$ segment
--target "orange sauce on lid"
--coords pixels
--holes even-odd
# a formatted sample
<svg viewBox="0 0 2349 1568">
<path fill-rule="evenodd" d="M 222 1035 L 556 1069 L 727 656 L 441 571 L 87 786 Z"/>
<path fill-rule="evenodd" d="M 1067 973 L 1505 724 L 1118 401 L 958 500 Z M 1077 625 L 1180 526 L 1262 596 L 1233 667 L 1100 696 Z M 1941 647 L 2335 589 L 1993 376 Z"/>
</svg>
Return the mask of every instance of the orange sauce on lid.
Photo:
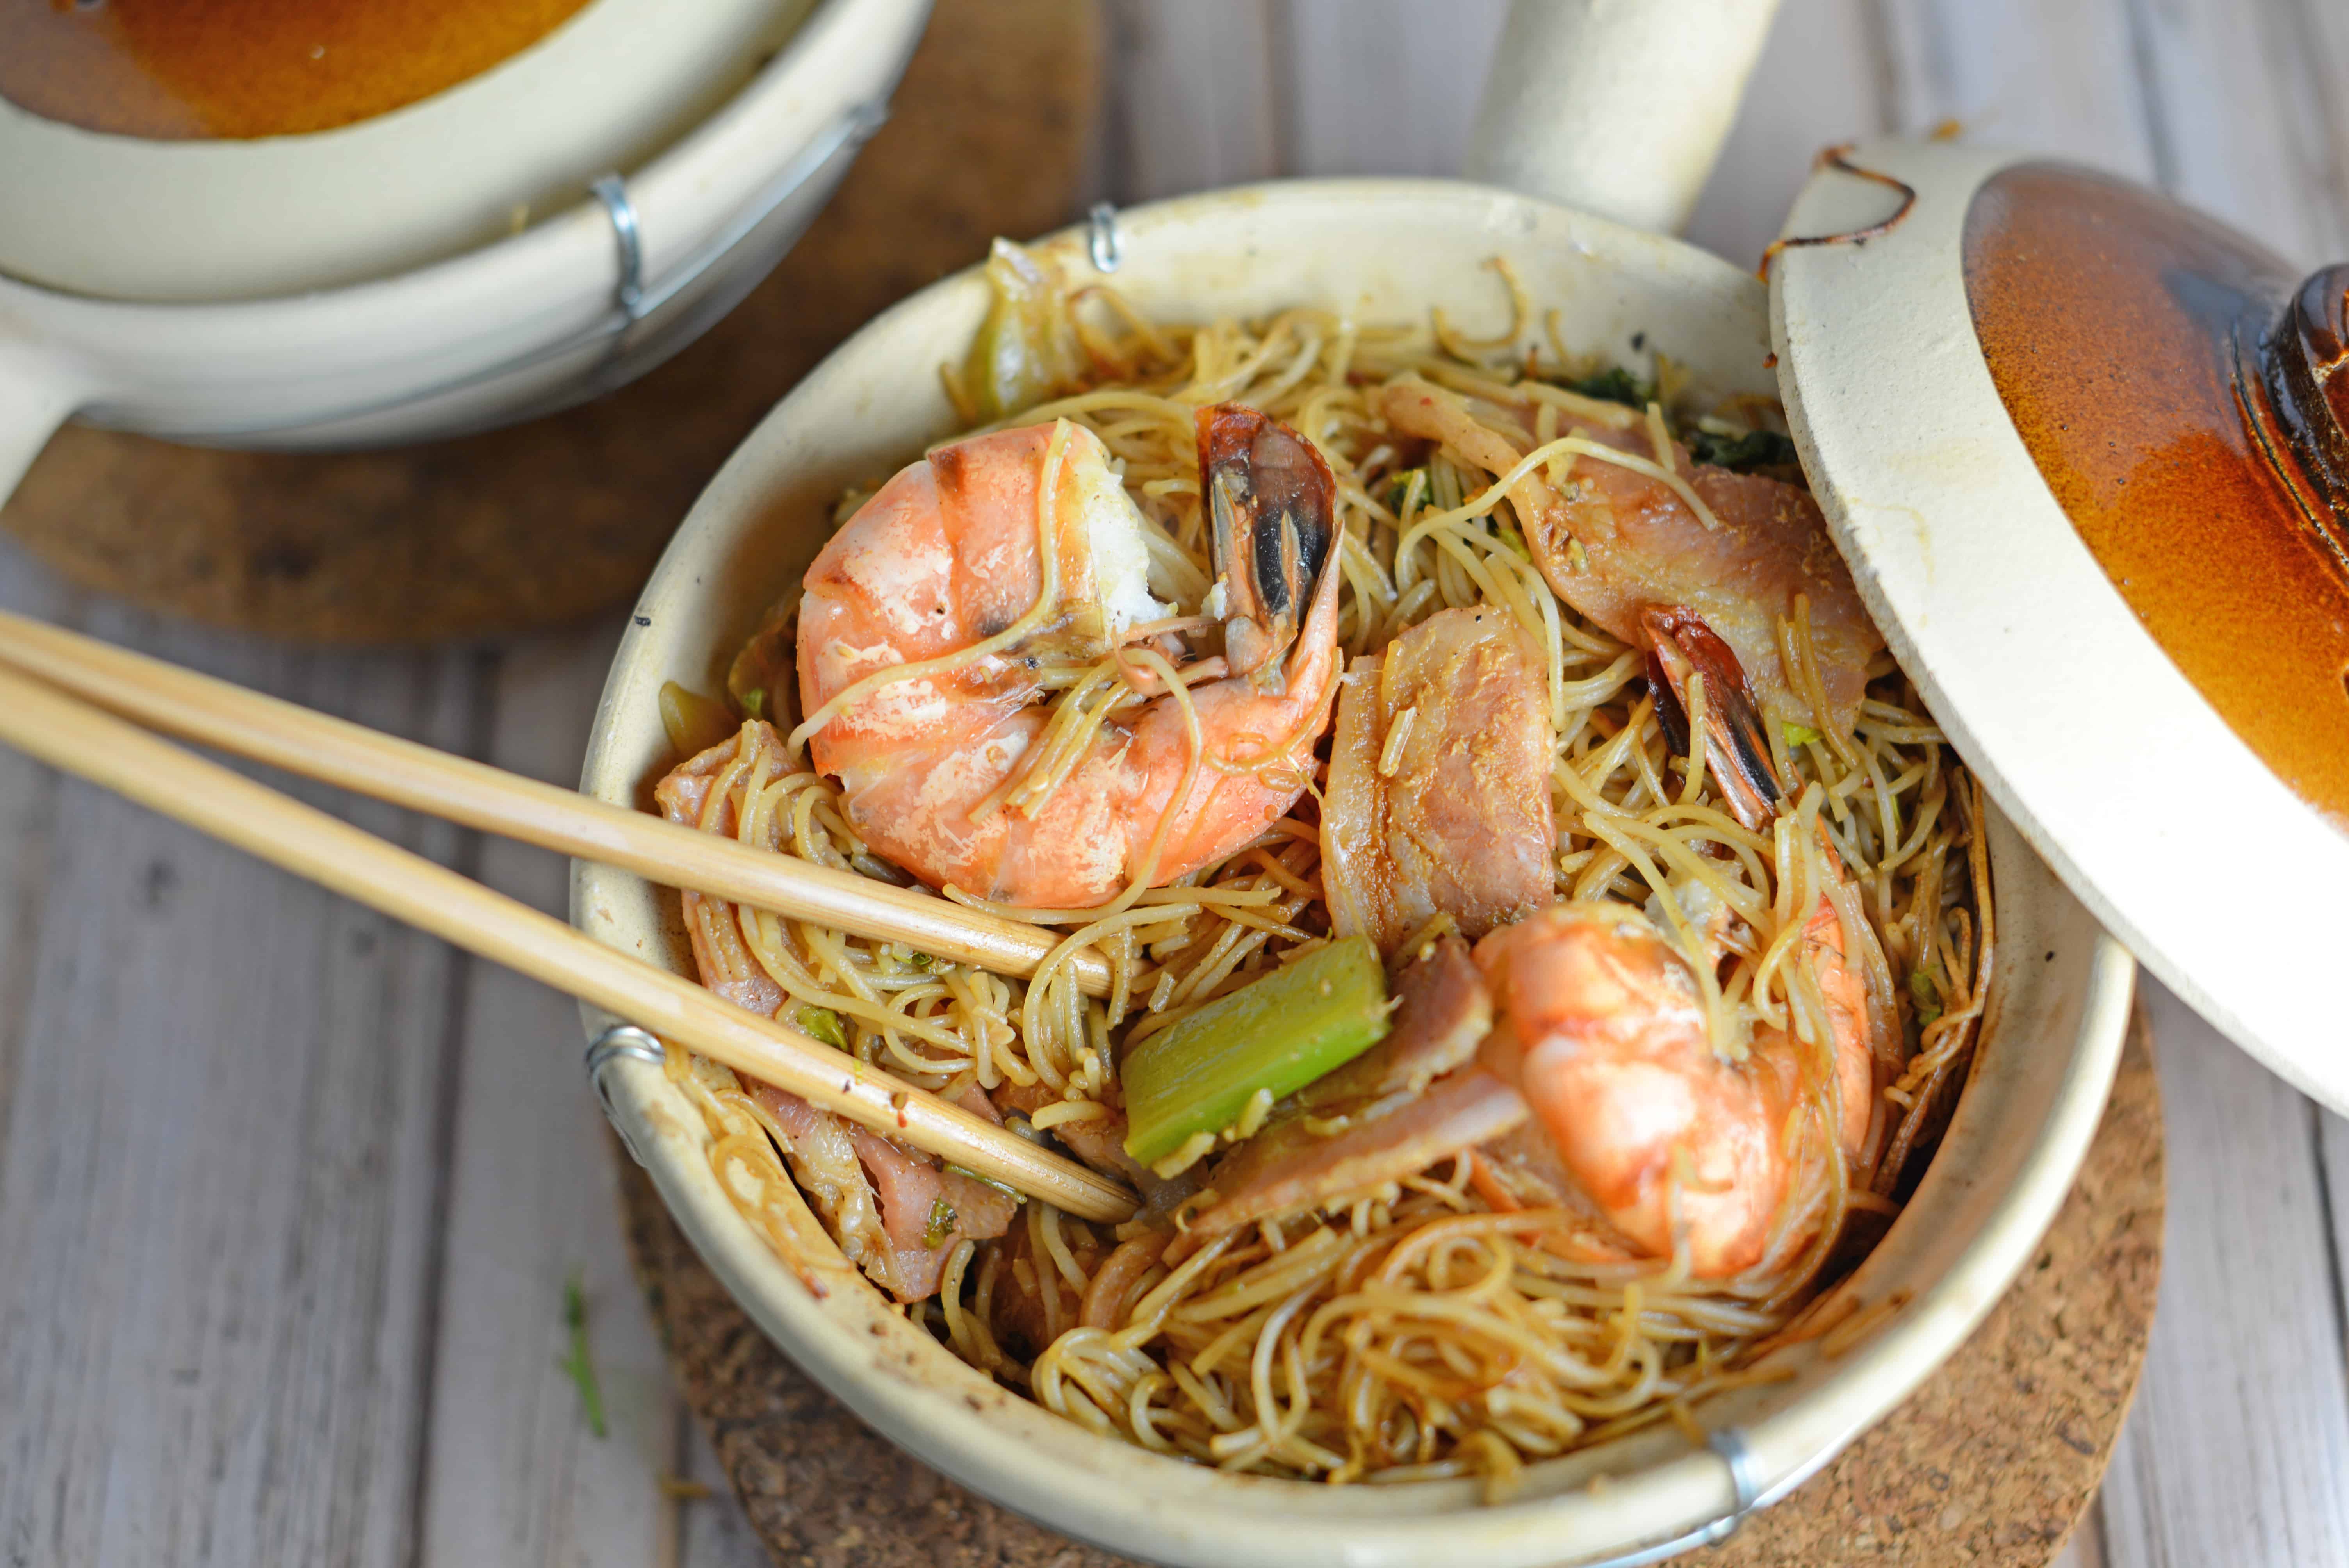
<svg viewBox="0 0 2349 1568">
<path fill-rule="evenodd" d="M 2159 195 L 2084 170 L 2036 163 L 2002 170 L 1976 194 L 1966 222 L 1963 263 L 1971 314 L 1992 377 L 2023 440 L 2084 542 L 2157 643 L 2242 740 L 2293 790 L 2345 827 L 2349 820 L 2349 538 L 2277 397 L 2272 371 L 2298 279 L 2282 261 Z M 2160 789 L 2159 779 L 2116 780 L 2116 788 Z"/>
<path fill-rule="evenodd" d="M 586 4 L 586 0 L 0 0 L 0 96 L 36 115 L 92 130 L 150 139 L 246 139 L 320 131 L 369 119 L 442 91 L 493 67 L 543 36 Z"/>
</svg>

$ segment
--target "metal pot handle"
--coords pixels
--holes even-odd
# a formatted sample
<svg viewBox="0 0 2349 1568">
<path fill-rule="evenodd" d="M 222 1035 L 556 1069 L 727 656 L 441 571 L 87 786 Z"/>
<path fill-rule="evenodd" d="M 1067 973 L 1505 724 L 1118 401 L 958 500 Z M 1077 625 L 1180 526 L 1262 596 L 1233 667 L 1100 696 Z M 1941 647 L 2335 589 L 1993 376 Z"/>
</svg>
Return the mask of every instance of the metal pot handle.
<svg viewBox="0 0 2349 1568">
<path fill-rule="evenodd" d="M 1504 186 L 1651 232 L 1676 232 L 1684 225 L 1728 133 L 1780 0 L 1514 0 L 1486 84 L 1464 170 L 1469 178 Z"/>
</svg>

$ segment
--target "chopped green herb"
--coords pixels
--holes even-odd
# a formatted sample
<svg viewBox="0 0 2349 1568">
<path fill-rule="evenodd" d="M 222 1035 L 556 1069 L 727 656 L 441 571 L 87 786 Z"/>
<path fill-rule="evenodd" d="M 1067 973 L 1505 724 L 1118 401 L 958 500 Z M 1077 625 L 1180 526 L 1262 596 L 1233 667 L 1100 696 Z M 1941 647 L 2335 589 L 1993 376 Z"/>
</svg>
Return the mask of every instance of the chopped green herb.
<svg viewBox="0 0 2349 1568">
<path fill-rule="evenodd" d="M 933 955 L 920 952 L 916 952 L 910 954 L 909 962 L 916 970 L 927 971 L 938 962 Z"/>
<path fill-rule="evenodd" d="M 1492 520 L 1500 543 L 1522 559 L 1531 561 L 1531 553 L 1522 532 L 1516 524 L 1497 518 Z"/>
<path fill-rule="evenodd" d="M 924 1244 L 926 1249 L 934 1251 L 943 1246 L 955 1232 L 958 1222 L 957 1211 L 943 1199 L 935 1199 L 929 1211 L 924 1238 Z"/>
<path fill-rule="evenodd" d="M 1822 732 L 1810 727 L 1788 721 L 1782 723 L 1782 729 L 1788 746 L 1796 748 L 1819 742 L 1823 738 Z"/>
<path fill-rule="evenodd" d="M 1390 477 L 1389 507 L 1400 517 L 1408 514 L 1415 496 L 1422 499 L 1426 496 L 1430 483 L 1429 470 L 1423 466 L 1399 471 Z"/>
<path fill-rule="evenodd" d="M 843 1051 L 849 1049 L 849 1043 L 840 1016 L 831 1009 L 812 1006 L 802 1006 L 795 1013 L 796 1022 L 802 1032 L 820 1042 Z"/>
<path fill-rule="evenodd" d="M 756 719 L 765 719 L 766 694 L 762 687 L 752 687 L 740 694 L 739 700 L 746 717 Z"/>
<path fill-rule="evenodd" d="M 1621 404 L 1642 411 L 1658 397 L 1658 387 L 1654 381 L 1640 381 L 1626 369 L 1617 366 L 1589 377 L 1565 381 L 1562 385 L 1568 389 L 1588 397 Z"/>
<path fill-rule="evenodd" d="M 1328 944 L 1288 965 L 1198 1009 L 1178 1024 L 1136 1046 L 1121 1070 L 1130 1121 L 1125 1150 L 1143 1165 L 1154 1165 L 1203 1135 L 1213 1137 L 1235 1128 L 1259 1093 L 1278 1100 L 1357 1057 L 1389 1029 L 1384 975 L 1376 951 L 1366 937 L 1356 936 Z"/>
<path fill-rule="evenodd" d="M 1909 988 L 1920 1026 L 1938 1021 L 1943 1011 L 1939 989 L 1926 970 L 1920 968 L 1912 971 L 1909 978 Z"/>
<path fill-rule="evenodd" d="M 944 1170 L 973 1181 L 978 1181 L 999 1191 L 1018 1202 L 1025 1202 L 1025 1195 L 1005 1183 L 992 1177 L 986 1176 L 971 1169 L 948 1161 L 944 1164 Z"/>
<path fill-rule="evenodd" d="M 1788 437 L 1764 428 L 1739 435 L 1724 435 L 1700 428 L 1690 435 L 1688 443 L 1691 455 L 1695 463 L 1720 467 L 1744 472 L 1758 469 L 1797 465 L 1799 460 L 1795 448 Z"/>
<path fill-rule="evenodd" d="M 569 1336 L 569 1356 L 556 1364 L 571 1377 L 579 1394 L 582 1408 L 592 1432 L 599 1439 L 606 1438 L 607 1430 L 599 1384 L 590 1358 L 586 1328 L 586 1307 L 579 1274 L 574 1272 L 564 1286 L 564 1317 Z"/>
</svg>

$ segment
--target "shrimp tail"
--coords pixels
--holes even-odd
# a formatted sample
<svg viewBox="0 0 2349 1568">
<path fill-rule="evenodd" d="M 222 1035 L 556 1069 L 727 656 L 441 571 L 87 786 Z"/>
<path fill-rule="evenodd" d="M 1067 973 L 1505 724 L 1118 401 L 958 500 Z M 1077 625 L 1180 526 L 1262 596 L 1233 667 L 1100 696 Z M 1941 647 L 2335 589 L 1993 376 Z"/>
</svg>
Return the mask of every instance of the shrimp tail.
<svg viewBox="0 0 2349 1568">
<path fill-rule="evenodd" d="M 1785 791 L 1773 763 L 1759 706 L 1735 653 L 1695 611 L 1681 606 L 1650 606 L 1641 612 L 1640 622 L 1648 641 L 1646 679 L 1661 722 L 1675 752 L 1686 757 L 1692 747 L 1690 681 L 1702 676 L 1707 758 L 1731 810 L 1746 829 L 1758 830 L 1776 814 Z"/>
<path fill-rule="evenodd" d="M 1335 478 L 1326 460 L 1304 436 L 1256 410 L 1235 403 L 1202 407 L 1195 419 L 1203 492 L 1210 509 L 1215 560 L 1224 591 L 1226 655 L 1232 674 L 1248 677 L 1259 688 L 1280 696 L 1287 679 L 1279 656 L 1295 641 L 1334 541 Z"/>
</svg>

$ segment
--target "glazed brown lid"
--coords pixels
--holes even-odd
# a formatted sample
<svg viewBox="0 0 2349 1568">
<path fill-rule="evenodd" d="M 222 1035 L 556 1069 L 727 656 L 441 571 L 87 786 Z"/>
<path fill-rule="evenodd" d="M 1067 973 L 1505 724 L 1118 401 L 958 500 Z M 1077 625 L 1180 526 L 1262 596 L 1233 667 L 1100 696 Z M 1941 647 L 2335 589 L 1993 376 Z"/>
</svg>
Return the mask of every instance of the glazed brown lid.
<svg viewBox="0 0 2349 1568">
<path fill-rule="evenodd" d="M 2349 1013 L 2334 998 L 2332 909 L 2349 870 L 2349 267 L 2308 272 L 2163 196 L 2094 171 L 1976 149 L 1885 142 L 1822 165 L 1798 201 L 1771 273 L 1774 332 L 1796 444 L 1873 612 L 1938 716 L 2002 807 L 2116 936 L 2247 1048 L 2336 1109 L 2349 1108 Z"/>
<path fill-rule="evenodd" d="M 1993 174 L 1972 198 L 1962 237 L 1966 293 L 1983 354 L 2000 396 L 2035 465 L 2109 580 L 2169 657 L 2234 731 L 2296 792 L 2342 824 L 2349 821 L 2349 531 L 2339 510 L 2349 482 L 2342 414 L 2349 412 L 2349 379 L 2332 384 L 2343 359 L 2345 268 L 2328 268 L 2305 278 L 2258 244 L 2151 191 L 2085 170 L 2029 162 Z"/>
</svg>

